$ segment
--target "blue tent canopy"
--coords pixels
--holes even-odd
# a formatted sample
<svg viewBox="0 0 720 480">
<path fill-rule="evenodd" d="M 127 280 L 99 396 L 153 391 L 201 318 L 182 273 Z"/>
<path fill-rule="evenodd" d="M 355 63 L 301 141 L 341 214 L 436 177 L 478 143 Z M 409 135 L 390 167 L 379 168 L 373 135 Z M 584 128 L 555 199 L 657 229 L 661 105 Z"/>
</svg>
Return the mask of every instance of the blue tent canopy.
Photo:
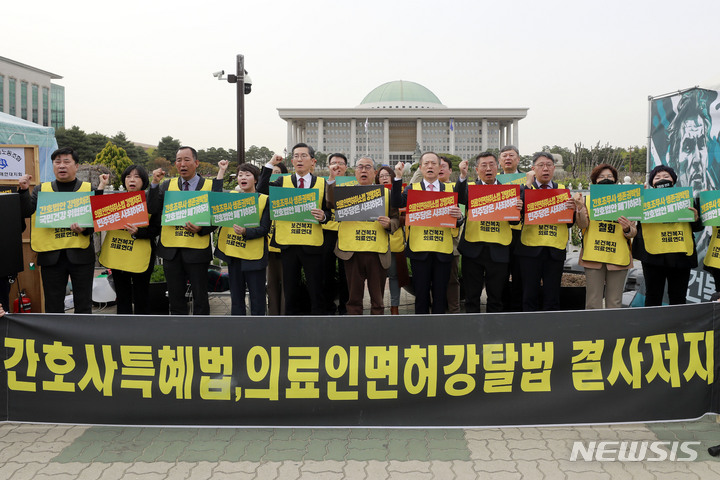
<svg viewBox="0 0 720 480">
<path fill-rule="evenodd" d="M 0 145 L 16 144 L 35 145 L 39 146 L 39 167 L 40 177 L 39 182 L 50 181 L 54 179 L 52 164 L 50 157 L 53 151 L 57 149 L 58 145 L 52 127 L 44 127 L 26 120 L 7 114 L 0 112 Z"/>
</svg>

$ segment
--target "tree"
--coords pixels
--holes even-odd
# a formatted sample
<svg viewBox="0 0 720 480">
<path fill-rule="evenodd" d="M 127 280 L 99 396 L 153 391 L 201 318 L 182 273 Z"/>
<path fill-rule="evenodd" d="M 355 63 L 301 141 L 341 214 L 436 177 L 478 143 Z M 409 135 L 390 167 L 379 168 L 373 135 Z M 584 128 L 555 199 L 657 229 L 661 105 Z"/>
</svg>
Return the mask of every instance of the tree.
<svg viewBox="0 0 720 480">
<path fill-rule="evenodd" d="M 107 136 L 98 132 L 94 132 L 86 136 L 86 146 L 88 151 L 87 158 L 83 160 L 81 157 L 81 161 L 89 163 L 93 163 L 99 153 L 103 150 L 106 145 L 110 140 Z"/>
<path fill-rule="evenodd" d="M 124 149 L 134 164 L 145 165 L 149 162 L 149 157 L 147 153 L 143 148 L 139 147 L 129 140 L 124 132 L 120 131 L 111 139 L 114 144 L 120 148 Z"/>
<path fill-rule="evenodd" d="M 124 149 L 115 146 L 112 142 L 108 141 L 104 148 L 97 156 L 92 164 L 103 165 L 110 169 L 112 173 L 111 177 L 112 183 L 116 189 L 120 186 L 122 172 L 129 166 L 133 164 Z"/>
<path fill-rule="evenodd" d="M 245 161 L 257 165 L 263 165 L 269 161 L 274 153 L 269 148 L 265 147 L 258 147 L 254 145 L 248 148 L 245 154 Z"/>
<path fill-rule="evenodd" d="M 227 151 L 223 148 L 218 148 L 212 147 L 206 150 L 198 150 L 198 160 L 202 162 L 206 162 L 213 165 L 217 165 L 219 161 L 224 160 L 232 161 L 237 159 L 237 155 L 233 156 Z"/>
<path fill-rule="evenodd" d="M 161 139 L 159 143 L 156 151 L 156 155 L 160 157 L 164 158 L 171 162 L 174 162 L 177 152 L 182 145 L 179 139 L 175 139 L 170 136 L 166 136 Z"/>
</svg>

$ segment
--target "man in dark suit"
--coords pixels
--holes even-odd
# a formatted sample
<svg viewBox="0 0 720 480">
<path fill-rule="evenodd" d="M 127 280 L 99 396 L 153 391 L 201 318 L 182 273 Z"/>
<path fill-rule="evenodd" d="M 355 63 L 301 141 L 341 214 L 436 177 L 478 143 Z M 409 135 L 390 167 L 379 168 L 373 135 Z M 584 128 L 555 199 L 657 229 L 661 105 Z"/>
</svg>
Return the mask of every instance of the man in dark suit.
<svg viewBox="0 0 720 480">
<path fill-rule="evenodd" d="M 212 252 L 210 244 L 211 234 L 217 227 L 205 226 L 201 227 L 188 222 L 183 226 L 162 226 L 156 253 L 162 259 L 168 288 L 168 293 L 171 315 L 185 315 L 189 313 L 186 297 L 187 285 L 189 280 L 193 297 L 193 315 L 210 315 L 208 291 L 208 266 L 212 259 Z M 161 167 L 154 171 L 148 198 L 148 208 L 151 213 L 158 215 L 162 214 L 165 192 L 170 191 L 222 191 L 222 180 L 205 179 L 196 173 L 199 163 L 196 149 L 184 145 L 177 151 L 175 164 L 180 178 L 166 180 L 161 184 L 165 174 Z"/>
<path fill-rule="evenodd" d="M 412 279 L 415 292 L 415 314 L 430 314 L 430 294 L 432 291 L 432 313 L 444 314 L 447 298 L 447 287 L 449 280 L 453 255 L 452 229 L 448 227 L 432 228 L 434 227 L 409 226 L 406 250 L 406 257 L 410 259 L 412 271 Z M 402 192 L 402 181 L 405 165 L 401 162 L 395 166 L 395 178 L 392 185 L 391 204 L 393 208 L 406 208 L 408 191 L 412 189 L 427 191 L 453 191 L 448 185 L 438 180 L 440 169 L 440 157 L 433 152 L 425 152 L 420 159 L 420 166 L 423 176 L 422 182 L 411 184 Z M 452 206 L 449 213 L 458 220 L 458 227 L 463 222 L 460 207 Z"/>
<path fill-rule="evenodd" d="M 37 263 L 40 267 L 45 300 L 45 313 L 63 313 L 65 309 L 64 299 L 69 275 L 71 281 L 75 313 L 92 313 L 92 289 L 94 273 L 95 255 L 94 245 L 92 239 L 93 229 L 80 227 L 76 222 L 68 228 L 35 228 L 34 216 L 39 192 L 91 192 L 91 183 L 79 181 L 76 177 L 79 166 L 79 156 L 72 148 L 61 148 L 51 154 L 56 181 L 45 182 L 33 189 L 32 195 L 29 194 L 29 183 L 31 176 L 27 175 L 19 179 L 19 193 L 24 217 L 32 216 L 31 246 L 38 254 Z"/>
<path fill-rule="evenodd" d="M 523 225 L 520 243 L 515 250 L 522 273 L 523 301 L 523 311 L 536 311 L 540 309 L 540 297 L 542 292 L 542 311 L 560 310 L 560 288 L 570 229 L 575 221 L 573 212 L 573 224 Z M 527 173 L 527 183 L 521 192 L 525 204 L 524 194 L 527 189 L 547 189 L 566 188 L 552 180 L 555 169 L 554 159 L 551 153 L 539 152 L 534 155 L 532 170 Z M 567 209 L 576 210 L 576 201 L 570 198 L 565 204 Z"/>
<path fill-rule="evenodd" d="M 503 294 L 508 273 L 510 258 L 510 245 L 512 238 L 510 222 L 492 221 L 467 221 L 463 230 L 458 249 L 462 255 L 463 276 L 466 296 L 466 312 L 471 313 L 480 312 L 480 300 L 483 287 L 487 293 L 487 312 L 503 312 Z M 496 178 L 498 170 L 497 157 L 491 152 L 482 152 L 476 158 L 477 185 L 500 185 Z M 468 205 L 468 192 L 466 184 L 462 179 L 467 178 L 468 163 L 466 160 L 460 163 L 460 174 L 459 191 L 460 203 Z M 522 202 L 518 197 L 518 210 L 522 210 Z"/>
<path fill-rule="evenodd" d="M 277 154 L 263 168 L 256 188 L 259 193 L 269 194 L 269 186 L 289 188 L 312 188 L 318 190 L 321 208 L 312 209 L 311 213 L 318 223 L 275 221 L 275 230 L 271 245 L 280 248 L 283 271 L 283 289 L 285 297 L 285 314 L 290 315 L 302 314 L 301 281 L 303 271 L 310 297 L 310 310 L 313 315 L 321 315 L 325 313 L 322 285 L 323 279 L 323 231 L 321 226 L 331 218 L 331 213 L 325 198 L 325 181 L 311 173 L 316 162 L 314 149 L 302 142 L 292 148 L 292 162 L 295 172 L 290 176 L 282 177 L 273 182 L 269 182 L 273 167 L 283 161 L 283 157 Z"/>
</svg>

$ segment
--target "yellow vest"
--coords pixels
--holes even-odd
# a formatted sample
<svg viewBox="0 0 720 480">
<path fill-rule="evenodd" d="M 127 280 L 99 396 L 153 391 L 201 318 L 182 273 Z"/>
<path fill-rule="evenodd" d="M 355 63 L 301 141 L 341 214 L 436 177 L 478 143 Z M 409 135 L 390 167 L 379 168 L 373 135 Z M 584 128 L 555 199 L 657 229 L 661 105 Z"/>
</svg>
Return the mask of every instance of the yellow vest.
<svg viewBox="0 0 720 480">
<path fill-rule="evenodd" d="M 275 229 L 275 240 L 277 244 L 284 245 L 297 245 L 320 246 L 323 244 L 323 237 L 322 228 L 320 224 L 306 222 L 278 221 L 277 220 Z M 322 205 L 325 189 L 325 182 L 323 178 L 317 177 L 315 184 L 312 188 L 318 191 L 319 204 Z M 284 176 L 282 188 L 294 188 L 292 181 L 291 176 Z"/>
<path fill-rule="evenodd" d="M 716 268 L 720 269 L 720 228 L 716 226 L 713 226 L 712 231 L 712 237 L 709 243 L 707 251 L 703 261 L 704 265 L 712 268 Z"/>
<path fill-rule="evenodd" d="M 433 252 L 449 254 L 453 252 L 452 228 L 442 227 L 408 226 L 408 246 L 412 252 Z M 422 186 L 420 183 L 410 184 L 410 189 L 417 190 L 422 190 Z"/>
<path fill-rule="evenodd" d="M 130 233 L 123 229 L 108 231 L 103 242 L 99 258 L 99 262 L 107 268 L 135 273 L 141 273 L 146 271 L 149 266 L 152 250 L 151 239 L 133 239 Z"/>
<path fill-rule="evenodd" d="M 675 223 L 648 223 L 642 225 L 644 243 L 646 251 L 651 254 L 684 253 L 688 256 L 691 256 L 693 252 L 693 238 L 690 224 L 685 222 L 677 222 Z"/>
<path fill-rule="evenodd" d="M 229 256 L 246 260 L 257 260 L 263 258 L 266 239 L 265 236 L 249 240 L 246 240 L 243 235 L 237 235 L 231 227 L 222 227 L 220 230 L 217 247 L 219 250 Z M 258 201 L 258 210 L 261 218 L 266 207 L 268 196 L 263 194 L 259 194 Z"/>
<path fill-rule="evenodd" d="M 267 236 L 268 244 L 268 251 L 271 252 L 276 253 L 280 253 L 281 251 L 280 249 L 272 246 L 272 239 L 273 239 L 276 226 L 276 222 L 272 220 L 270 230 Z"/>
<path fill-rule="evenodd" d="M 209 247 L 210 243 L 210 235 L 201 236 L 192 232 L 187 231 L 183 226 L 162 226 L 160 238 L 163 246 L 173 248 L 182 248 L 203 249 Z M 179 184 L 179 180 L 172 179 L 169 184 L 168 191 L 180 191 Z M 211 191 L 212 187 L 212 181 L 208 179 L 203 179 L 204 182 L 201 191 Z"/>
<path fill-rule="evenodd" d="M 544 246 L 556 248 L 562 251 L 566 249 L 569 237 L 567 224 L 549 224 L 547 225 L 523 225 L 521 235 L 521 244 L 528 246 Z M 564 185 L 558 185 L 558 188 L 565 188 Z"/>
<path fill-rule="evenodd" d="M 344 221 L 339 223 L 338 238 L 338 246 L 339 250 L 349 252 L 369 252 L 384 253 L 388 251 L 389 245 L 389 232 L 377 221 L 372 222 L 364 221 Z M 385 211 L 384 215 L 388 217 L 389 199 L 390 193 L 388 189 L 384 189 L 385 203 Z"/>
<path fill-rule="evenodd" d="M 31 237 L 31 246 L 34 252 L 45 252 L 73 248 L 85 249 L 89 246 L 92 235 L 77 234 L 69 228 L 35 228 L 36 213 L 33 213 L 31 217 L 32 234 Z M 91 192 L 91 184 L 87 182 L 82 182 L 80 188 L 75 192 Z M 41 192 L 53 192 L 52 186 L 52 182 L 45 182 L 41 184 Z"/>
<path fill-rule="evenodd" d="M 390 235 L 390 246 L 391 252 L 396 253 L 403 252 L 405 247 L 405 242 L 404 227 L 399 227 L 394 233 Z"/>
<path fill-rule="evenodd" d="M 331 219 L 326 223 L 321 225 L 323 230 L 338 231 L 339 229 L 339 224 L 340 223 L 335 220 L 335 209 L 331 209 Z"/>
<path fill-rule="evenodd" d="M 623 232 L 622 226 L 618 222 L 598 221 L 591 220 L 587 229 L 583 230 L 583 255 L 582 259 L 586 261 L 597 262 L 622 266 L 628 266 L 631 260 L 631 252 L 630 245 Z M 590 206 L 590 197 L 586 196 L 585 202 L 589 212 Z"/>
</svg>

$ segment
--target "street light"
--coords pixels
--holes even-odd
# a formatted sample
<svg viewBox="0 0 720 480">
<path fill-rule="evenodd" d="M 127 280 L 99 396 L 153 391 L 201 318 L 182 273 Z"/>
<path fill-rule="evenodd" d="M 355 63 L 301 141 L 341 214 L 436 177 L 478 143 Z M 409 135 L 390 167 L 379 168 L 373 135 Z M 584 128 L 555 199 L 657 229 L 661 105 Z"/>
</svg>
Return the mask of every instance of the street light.
<svg viewBox="0 0 720 480">
<path fill-rule="evenodd" d="M 250 94 L 252 86 L 252 81 L 244 67 L 244 55 L 238 54 L 236 58 L 236 75 L 228 74 L 226 78 L 224 69 L 212 74 L 219 80 L 226 80 L 230 83 L 237 83 L 237 143 L 238 163 L 241 164 L 245 162 L 244 115 L 244 95 Z"/>
</svg>

